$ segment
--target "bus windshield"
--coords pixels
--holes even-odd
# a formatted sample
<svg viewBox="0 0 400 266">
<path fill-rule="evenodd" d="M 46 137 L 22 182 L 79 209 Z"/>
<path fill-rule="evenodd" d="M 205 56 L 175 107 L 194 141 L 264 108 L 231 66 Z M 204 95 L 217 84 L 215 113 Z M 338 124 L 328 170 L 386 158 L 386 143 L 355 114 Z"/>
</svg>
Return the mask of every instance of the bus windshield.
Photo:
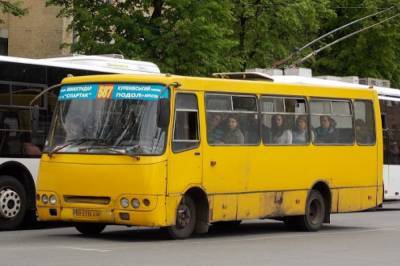
<svg viewBox="0 0 400 266">
<path fill-rule="evenodd" d="M 169 91 L 164 85 L 133 84 L 109 84 L 103 85 L 91 84 L 73 85 L 63 86 L 60 92 L 58 104 L 56 110 L 51 133 L 48 140 L 45 152 L 52 153 L 56 152 L 69 153 L 87 153 L 141 155 L 158 155 L 163 153 L 165 144 L 168 120 L 169 108 Z"/>
</svg>

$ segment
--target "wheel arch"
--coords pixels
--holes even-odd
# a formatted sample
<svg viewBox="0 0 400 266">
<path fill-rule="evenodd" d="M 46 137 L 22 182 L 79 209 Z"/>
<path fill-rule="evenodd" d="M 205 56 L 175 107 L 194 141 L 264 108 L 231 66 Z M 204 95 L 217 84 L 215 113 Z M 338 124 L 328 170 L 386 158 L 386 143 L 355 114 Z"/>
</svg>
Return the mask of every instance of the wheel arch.
<svg viewBox="0 0 400 266">
<path fill-rule="evenodd" d="M 186 196 L 190 196 L 194 202 L 196 207 L 196 227 L 195 229 L 196 233 L 205 233 L 208 231 L 209 221 L 209 209 L 210 211 L 209 201 L 206 193 L 202 188 L 195 186 L 197 187 L 192 187 L 187 190 L 184 194 Z"/>
<path fill-rule="evenodd" d="M 325 223 L 329 223 L 330 221 L 330 216 L 332 205 L 332 193 L 330 188 L 328 184 L 324 181 L 320 180 L 321 181 L 318 181 L 313 185 L 311 189 L 320 192 L 324 200 L 326 208 L 325 209 L 324 221 Z"/>
<path fill-rule="evenodd" d="M 35 198 L 36 192 L 35 183 L 33 178 L 30 172 L 27 167 L 20 163 L 15 161 L 9 161 L 0 165 L 0 179 L 2 175 L 7 175 L 12 177 L 19 181 L 23 186 L 24 187 L 27 194 L 28 203 L 27 210 L 34 210 L 35 208 Z"/>
</svg>

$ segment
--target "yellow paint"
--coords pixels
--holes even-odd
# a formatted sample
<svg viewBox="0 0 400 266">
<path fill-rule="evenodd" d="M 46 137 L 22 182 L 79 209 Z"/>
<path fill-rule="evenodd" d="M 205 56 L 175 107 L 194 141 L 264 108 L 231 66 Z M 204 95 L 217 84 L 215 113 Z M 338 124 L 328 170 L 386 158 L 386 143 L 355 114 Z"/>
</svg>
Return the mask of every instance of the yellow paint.
<svg viewBox="0 0 400 266">
<path fill-rule="evenodd" d="M 82 83 L 159 83 L 168 85 L 177 82 L 182 85 L 177 88 L 171 88 L 171 115 L 166 152 L 159 156 L 141 156 L 140 160 L 121 155 L 55 154 L 50 158 L 44 154 L 42 158 L 38 183 L 38 194 L 55 194 L 59 200 L 56 206 L 50 206 L 37 201 L 39 220 L 52 220 L 150 226 L 169 226 L 175 223 L 176 208 L 185 192 L 194 187 L 202 189 L 207 195 L 210 208 L 210 222 L 226 220 L 262 218 L 304 214 L 306 200 L 308 193 L 316 182 L 321 181 L 328 185 L 331 191 L 331 212 L 341 212 L 356 211 L 373 207 L 382 202 L 382 141 L 380 115 L 377 96 L 373 90 L 363 89 L 323 88 L 317 86 L 291 85 L 252 81 L 241 81 L 158 75 L 104 75 L 86 77 L 66 78 L 63 84 Z M 206 92 L 216 92 L 240 94 L 246 93 L 256 95 L 279 95 L 352 99 L 365 99 L 374 101 L 377 143 L 373 146 L 315 146 L 311 144 L 307 146 L 265 146 L 261 144 L 254 146 L 212 147 L 207 144 L 205 109 L 204 97 Z M 179 92 L 188 92 L 196 94 L 198 100 L 200 124 L 200 144 L 198 148 L 174 154 L 171 148 L 174 113 L 174 96 Z M 104 197 L 109 198 L 109 204 L 66 202 L 64 196 L 83 196 L 97 198 Z M 149 199 L 151 203 L 148 207 L 141 206 L 137 209 L 120 207 L 121 197 L 140 200 Z M 99 211 L 99 217 L 79 218 L 74 216 L 74 209 Z M 101 92 L 101 97 L 108 97 L 110 92 L 107 86 Z M 120 213 L 129 214 L 129 220 L 122 220 Z M 57 209 L 57 216 L 50 215 L 50 209 Z"/>
</svg>

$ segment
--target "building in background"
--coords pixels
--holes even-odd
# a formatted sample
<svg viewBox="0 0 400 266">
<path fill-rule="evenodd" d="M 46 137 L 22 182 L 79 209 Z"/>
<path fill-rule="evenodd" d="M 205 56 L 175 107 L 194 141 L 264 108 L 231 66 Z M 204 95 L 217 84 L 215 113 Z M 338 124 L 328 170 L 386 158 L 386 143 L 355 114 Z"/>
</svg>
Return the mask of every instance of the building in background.
<svg viewBox="0 0 400 266">
<path fill-rule="evenodd" d="M 28 9 L 29 13 L 22 17 L 15 17 L 11 15 L 0 13 L 0 18 L 5 22 L 0 25 L 0 55 L 5 55 L 32 58 L 42 58 L 53 57 L 63 55 L 68 55 L 70 52 L 68 47 L 62 49 L 62 44 L 72 43 L 73 37 L 72 32 L 68 31 L 67 28 L 70 22 L 68 19 L 57 17 L 59 9 L 56 7 L 45 7 L 46 0 L 23 0 L 21 2 L 23 7 Z"/>
</svg>

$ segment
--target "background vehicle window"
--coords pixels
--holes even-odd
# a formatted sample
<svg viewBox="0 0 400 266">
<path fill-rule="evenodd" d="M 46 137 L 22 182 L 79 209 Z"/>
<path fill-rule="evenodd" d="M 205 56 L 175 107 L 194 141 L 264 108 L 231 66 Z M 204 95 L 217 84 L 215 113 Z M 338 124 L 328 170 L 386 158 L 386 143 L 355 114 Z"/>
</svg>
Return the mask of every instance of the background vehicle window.
<svg viewBox="0 0 400 266">
<path fill-rule="evenodd" d="M 261 125 L 261 134 L 264 144 L 281 145 L 304 145 L 309 143 L 310 134 L 309 133 L 309 127 L 306 100 L 301 98 L 283 97 L 265 97 L 267 96 L 261 98 L 260 103 L 262 116 Z"/>
<path fill-rule="evenodd" d="M 354 133 L 352 111 L 351 106 L 351 102 L 347 100 L 318 100 L 320 99 L 310 101 L 311 119 L 311 124 L 314 134 L 314 143 L 319 144 L 353 144 L 354 140 Z"/>
<path fill-rule="evenodd" d="M 200 142 L 199 133 L 198 112 L 197 97 L 193 94 L 188 94 L 180 93 L 176 95 L 175 116 L 175 124 L 173 140 L 172 147 L 173 151 L 177 152 L 198 147 Z"/>
<path fill-rule="evenodd" d="M 386 122 L 386 126 L 383 130 L 384 148 L 384 163 L 394 165 L 400 165 L 400 116 L 398 115 L 400 112 L 400 102 L 385 100 L 380 101 L 381 109 L 385 111 Z"/>
<path fill-rule="evenodd" d="M 356 137 L 357 143 L 363 145 L 374 144 L 376 140 L 375 133 L 375 123 L 373 105 L 371 101 L 358 101 L 358 100 L 354 102 L 355 123 Z"/>
<path fill-rule="evenodd" d="M 208 143 L 211 145 L 250 145 L 259 143 L 259 132 L 257 100 L 256 96 L 210 94 L 206 94 L 207 135 Z"/>
</svg>

